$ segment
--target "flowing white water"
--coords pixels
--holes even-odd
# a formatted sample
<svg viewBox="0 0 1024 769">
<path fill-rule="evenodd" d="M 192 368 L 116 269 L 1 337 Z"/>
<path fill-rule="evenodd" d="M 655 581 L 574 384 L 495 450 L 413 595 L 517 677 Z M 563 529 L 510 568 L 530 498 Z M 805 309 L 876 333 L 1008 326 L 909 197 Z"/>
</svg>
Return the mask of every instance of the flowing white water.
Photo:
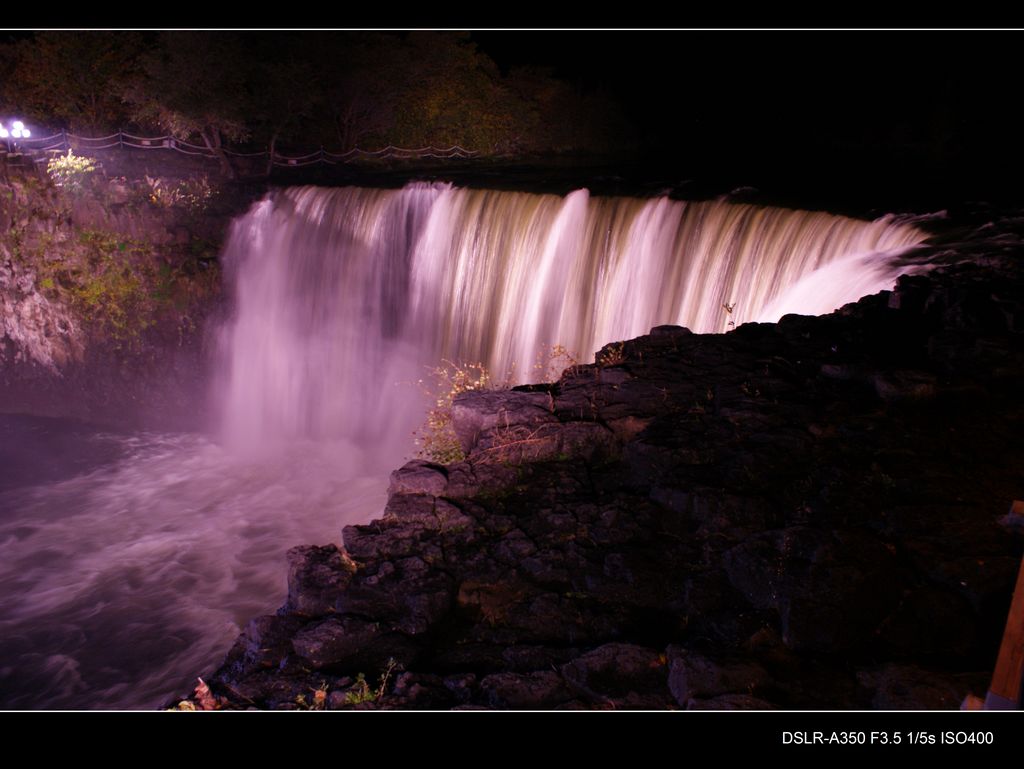
<svg viewBox="0 0 1024 769">
<path fill-rule="evenodd" d="M 59 425 L 37 442 L 38 424 L 0 419 L 0 707 L 51 708 L 154 707 L 185 691 L 220 659 L 246 620 L 279 607 L 285 595 L 285 551 L 294 544 L 339 542 L 342 525 L 370 520 L 382 508 L 386 475 L 412 451 L 410 431 L 423 418 L 425 397 L 413 383 L 442 359 L 483 362 L 500 376 L 513 367 L 527 380 L 538 352 L 555 342 L 586 356 L 604 344 L 646 333 L 651 326 L 674 322 L 702 332 L 726 330 L 730 321 L 773 320 L 785 312 L 820 313 L 890 285 L 899 271 L 890 256 L 924 239 L 920 230 L 886 219 L 864 222 L 823 214 L 722 203 L 591 197 L 585 190 L 562 196 L 457 189 L 445 184 L 412 184 L 400 190 L 298 188 L 275 193 L 236 222 L 224 258 L 235 312 L 223 330 L 221 372 L 215 391 L 224 415 L 222 444 L 195 435 L 105 435 Z M 41 471 L 25 470 L 37 456 Z"/>
<path fill-rule="evenodd" d="M 423 417 L 423 398 L 411 384 L 442 359 L 483 363 L 496 375 L 528 380 L 539 352 L 558 343 L 584 358 L 606 343 L 631 338 L 661 324 L 680 324 L 698 332 L 720 332 L 749 320 L 776 320 L 785 312 L 821 313 L 891 286 L 900 270 L 892 257 L 925 239 L 921 231 L 886 217 L 870 223 L 823 213 L 725 203 L 593 197 L 584 189 L 565 196 L 460 189 L 447 184 L 416 184 L 397 190 L 293 188 L 268 197 L 236 224 L 225 258 L 236 294 L 237 314 L 224 335 L 227 364 L 221 385 L 227 438 L 233 446 L 263 446 L 298 436 L 343 436 L 394 458 L 408 448 L 408 432 Z"/>
<path fill-rule="evenodd" d="M 193 688 L 196 677 L 216 665 L 245 624 L 255 616 L 274 612 L 286 595 L 286 549 L 299 544 L 339 542 L 342 525 L 365 521 L 383 508 L 385 478 L 353 473 L 354 450 L 345 445 L 297 443 L 285 454 L 260 460 L 239 457 L 199 436 L 155 434 L 124 436 L 98 434 L 82 439 L 79 455 L 115 448 L 122 456 L 86 473 L 46 484 L 10 489 L 0 496 L 0 708 L 156 708 Z"/>
</svg>

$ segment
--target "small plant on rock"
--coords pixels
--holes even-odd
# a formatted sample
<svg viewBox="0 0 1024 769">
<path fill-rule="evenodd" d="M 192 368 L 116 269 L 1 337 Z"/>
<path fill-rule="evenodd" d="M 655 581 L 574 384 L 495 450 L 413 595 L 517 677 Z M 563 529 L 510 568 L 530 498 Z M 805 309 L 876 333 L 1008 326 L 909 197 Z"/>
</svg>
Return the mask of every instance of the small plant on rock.
<svg viewBox="0 0 1024 769">
<path fill-rule="evenodd" d="M 359 673 L 355 682 L 345 698 L 346 704 L 357 705 L 368 702 L 373 702 L 383 697 L 387 691 L 387 686 L 391 677 L 396 670 L 400 669 L 400 665 L 393 658 L 389 658 L 379 680 L 379 686 L 375 689 L 371 688 L 363 673 Z"/>
<path fill-rule="evenodd" d="M 228 704 L 226 698 L 214 696 L 209 687 L 201 678 L 197 678 L 198 683 L 194 690 L 192 697 L 179 701 L 176 707 L 171 710 L 184 711 L 208 711 L 219 710 L 223 708 Z"/>
<path fill-rule="evenodd" d="M 185 209 L 192 214 L 202 214 L 217 196 L 218 191 L 210 185 L 208 178 L 204 175 L 195 179 L 188 179 L 172 183 L 160 178 L 155 178 L 145 175 L 145 182 L 148 188 L 148 201 L 157 206 L 168 208 L 176 207 Z"/>
<path fill-rule="evenodd" d="M 433 386 L 428 386 L 422 379 L 417 383 L 426 393 L 434 398 L 434 405 L 429 409 L 425 423 L 414 434 L 419 449 L 418 456 L 440 464 L 449 464 L 463 460 L 465 456 L 452 424 L 452 407 L 455 397 L 462 393 L 475 390 L 504 389 L 511 387 L 514 382 L 515 363 L 502 380 L 496 381 L 484 363 L 460 363 L 444 360 L 441 365 L 430 370 Z M 569 351 L 563 344 L 544 345 L 535 360 L 532 379 L 536 382 L 552 383 L 557 381 L 564 370 L 579 364 L 578 355 Z"/>
<path fill-rule="evenodd" d="M 625 349 L 625 342 L 618 342 L 606 346 L 596 355 L 596 363 L 601 367 L 611 367 L 620 365 L 625 362 L 626 358 Z"/>
<path fill-rule="evenodd" d="M 183 179 L 173 184 L 167 180 L 145 175 L 145 185 L 148 190 L 147 199 L 154 205 L 163 208 L 182 208 L 191 214 L 200 214 L 206 211 L 218 195 L 217 189 L 210 185 L 210 181 L 205 175 L 194 179 Z"/>
<path fill-rule="evenodd" d="M 569 351 L 563 344 L 555 344 L 549 346 L 545 346 L 538 355 L 534 365 L 534 370 L 541 382 L 548 383 L 557 382 L 565 370 L 579 364 L 579 354 Z"/>
<path fill-rule="evenodd" d="M 429 409 L 425 423 L 414 433 L 419 450 L 419 456 L 441 464 L 448 464 L 460 461 L 465 457 L 452 424 L 452 405 L 456 395 L 473 390 L 489 389 L 492 385 L 491 374 L 482 363 L 457 363 L 445 360 L 442 365 L 431 370 L 435 385 L 434 389 L 426 391 L 435 395 L 434 405 Z M 421 379 L 418 384 L 426 389 Z"/>
</svg>

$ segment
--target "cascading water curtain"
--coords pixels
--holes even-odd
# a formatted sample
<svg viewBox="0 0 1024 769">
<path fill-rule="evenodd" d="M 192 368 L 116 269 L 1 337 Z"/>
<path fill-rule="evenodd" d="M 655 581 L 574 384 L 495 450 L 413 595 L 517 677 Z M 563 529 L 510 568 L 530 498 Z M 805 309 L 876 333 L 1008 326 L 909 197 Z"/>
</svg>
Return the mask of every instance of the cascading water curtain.
<svg viewBox="0 0 1024 769">
<path fill-rule="evenodd" d="M 447 184 L 413 184 L 397 190 L 303 187 L 274 192 L 235 224 L 224 258 L 236 312 L 224 331 L 224 367 L 220 391 L 227 437 L 238 445 L 294 438 L 347 439 L 364 446 L 407 437 L 407 429 L 422 418 L 423 401 L 411 385 L 442 359 L 482 362 L 499 375 L 515 368 L 525 380 L 539 352 L 556 343 L 587 357 L 604 344 L 641 335 L 658 324 L 681 324 L 696 332 L 720 332 L 750 320 L 773 321 L 786 312 L 821 313 L 891 285 L 900 270 L 890 257 L 924 240 L 922 231 L 887 217 L 869 222 L 820 213 L 730 203 L 596 197 L 581 189 L 566 196 L 460 189 Z"/>
</svg>

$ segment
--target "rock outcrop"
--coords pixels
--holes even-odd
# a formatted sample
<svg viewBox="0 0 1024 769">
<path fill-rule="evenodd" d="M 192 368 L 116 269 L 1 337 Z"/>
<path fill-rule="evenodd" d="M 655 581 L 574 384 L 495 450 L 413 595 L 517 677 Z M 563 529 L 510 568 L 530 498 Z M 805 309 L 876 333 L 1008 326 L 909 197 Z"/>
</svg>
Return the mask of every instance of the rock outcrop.
<svg viewBox="0 0 1024 769">
<path fill-rule="evenodd" d="M 209 683 L 233 707 L 564 708 L 954 708 L 969 691 L 984 693 L 1022 552 L 1021 530 L 1001 521 L 1011 500 L 1023 493 L 1024 271 L 1014 256 L 902 278 L 896 288 L 820 317 L 787 316 L 777 324 L 747 324 L 726 335 L 695 335 L 683 328 L 659 327 L 646 336 L 604 348 L 593 365 L 573 366 L 556 384 L 461 395 L 452 412 L 467 460 L 447 466 L 414 461 L 393 473 L 388 505 L 381 520 L 344 529 L 344 545 L 293 549 L 287 602 L 276 615 L 255 619 Z"/>
<path fill-rule="evenodd" d="M 157 197 L 161 180 L 131 181 L 98 177 L 80 190 L 63 190 L 34 175 L 0 184 L 0 411 L 77 418 L 116 427 L 160 426 L 180 428 L 198 425 L 205 391 L 204 319 L 216 313 L 220 295 L 216 254 L 231 213 L 252 197 L 242 189 L 207 199 Z"/>
<path fill-rule="evenodd" d="M 85 346 L 85 336 L 76 317 L 65 304 L 52 301 L 39 290 L 36 272 L 25 268 L 10 256 L 6 248 L 0 243 L 0 366 L 33 366 L 50 375 L 59 376 L 61 369 L 83 357 Z"/>
</svg>

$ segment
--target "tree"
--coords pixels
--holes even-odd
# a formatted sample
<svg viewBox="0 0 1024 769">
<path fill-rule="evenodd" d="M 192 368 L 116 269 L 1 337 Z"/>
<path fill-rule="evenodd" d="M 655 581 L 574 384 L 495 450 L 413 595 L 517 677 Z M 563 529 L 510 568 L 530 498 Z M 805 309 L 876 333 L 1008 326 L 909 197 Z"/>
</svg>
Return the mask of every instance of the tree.
<svg viewBox="0 0 1024 769">
<path fill-rule="evenodd" d="M 526 149 L 537 152 L 579 152 L 603 154 L 619 153 L 636 147 L 635 132 L 616 100 L 599 90 L 587 90 L 555 77 L 552 69 L 531 66 L 514 68 L 506 79 L 507 85 L 529 104 L 532 117 L 527 136 Z"/>
<path fill-rule="evenodd" d="M 244 76 L 247 81 L 248 99 L 247 112 L 254 136 L 268 147 L 267 175 L 271 174 L 274 155 L 279 140 L 292 138 L 307 149 L 312 143 L 309 122 L 323 110 L 325 100 L 322 78 L 330 76 L 319 65 L 315 52 L 311 52 L 309 34 L 276 33 L 249 36 L 245 38 L 247 67 Z"/>
<path fill-rule="evenodd" d="M 520 131 L 520 118 L 528 112 L 527 106 L 501 82 L 500 73 L 492 60 L 477 49 L 467 35 L 458 33 L 412 33 L 405 43 L 405 71 L 396 83 L 400 105 L 393 128 L 402 144 L 416 146 L 431 145 L 445 147 L 456 145 L 486 153 L 509 149 L 510 140 Z"/>
<path fill-rule="evenodd" d="M 185 140 L 198 136 L 218 159 L 225 177 L 234 178 L 235 172 L 224 150 L 224 140 L 243 141 L 251 134 L 247 119 L 251 111 L 247 82 L 247 61 L 242 41 L 237 33 L 167 32 L 161 34 L 156 46 L 140 58 L 140 71 L 127 82 L 123 91 L 125 102 L 132 106 L 132 116 L 136 121 L 156 125 L 178 138 Z"/>
<path fill-rule="evenodd" d="M 363 33 L 348 33 L 342 38 L 332 34 L 317 35 L 311 42 L 315 47 L 315 56 L 323 85 L 323 97 L 330 120 L 330 132 L 322 141 L 345 151 L 361 146 L 385 145 L 391 142 L 389 128 L 394 118 L 396 107 L 397 84 L 406 70 L 400 36 L 393 33 Z"/>
<path fill-rule="evenodd" d="M 93 134 L 118 128 L 128 115 L 120 96 L 126 76 L 136 70 L 145 44 L 143 34 L 128 32 L 43 32 L 10 45 L 7 51 L 7 75 L 2 82 L 2 98 L 9 108 L 35 121 L 51 125 L 58 124 L 75 132 Z"/>
</svg>

